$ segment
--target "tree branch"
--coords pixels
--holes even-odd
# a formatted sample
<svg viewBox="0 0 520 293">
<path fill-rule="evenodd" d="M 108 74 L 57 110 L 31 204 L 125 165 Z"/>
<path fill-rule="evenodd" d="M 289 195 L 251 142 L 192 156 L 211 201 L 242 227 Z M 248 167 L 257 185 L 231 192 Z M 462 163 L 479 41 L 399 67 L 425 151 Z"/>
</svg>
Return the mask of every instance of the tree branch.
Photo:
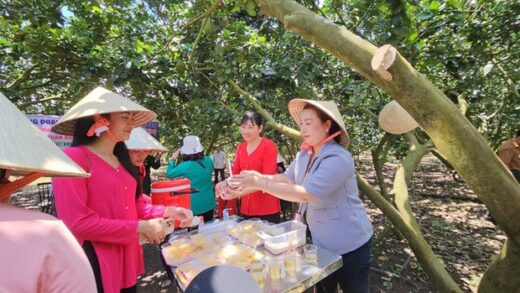
<svg viewBox="0 0 520 293">
<path fill-rule="evenodd" d="M 23 111 L 24 110 L 31 105 L 39 104 L 47 102 L 53 100 L 61 100 L 67 98 L 59 94 L 57 95 L 56 95 L 45 98 L 39 100 L 35 100 L 22 103 L 19 106 L 18 104 L 19 109 Z"/>
<path fill-rule="evenodd" d="M 6 89 L 10 91 L 16 90 L 22 83 L 29 79 L 31 74 L 37 67 L 36 65 L 33 65 L 25 71 L 20 77 L 11 83 L 12 84 L 7 85 Z"/>
<path fill-rule="evenodd" d="M 183 28 L 183 30 L 187 29 L 188 27 L 197 22 L 201 19 L 207 17 L 213 13 L 219 6 L 219 4 L 225 4 L 223 0 L 216 0 L 213 4 L 208 10 L 203 13 L 200 14 L 186 24 Z M 166 42 L 164 46 L 160 48 L 157 52 L 155 52 L 153 57 L 145 64 L 149 65 L 158 55 L 169 47 L 170 47 L 173 42 L 175 39 L 176 35 L 172 35 L 168 41 Z"/>
<path fill-rule="evenodd" d="M 228 79 L 228 83 L 238 92 L 249 100 L 253 107 L 260 115 L 266 119 L 266 124 L 271 127 L 281 132 L 291 138 L 296 140 L 300 140 L 300 132 L 275 121 L 271 114 L 264 109 L 262 107 L 254 97 L 248 92 L 239 87 L 234 81 Z"/>
</svg>

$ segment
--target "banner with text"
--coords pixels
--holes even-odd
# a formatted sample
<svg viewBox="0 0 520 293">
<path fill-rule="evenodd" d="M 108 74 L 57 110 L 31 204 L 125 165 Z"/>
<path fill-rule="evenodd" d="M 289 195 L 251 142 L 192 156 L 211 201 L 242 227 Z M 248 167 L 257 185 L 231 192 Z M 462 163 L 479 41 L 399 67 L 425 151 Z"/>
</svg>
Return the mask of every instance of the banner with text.
<svg viewBox="0 0 520 293">
<path fill-rule="evenodd" d="M 70 146 L 72 142 L 72 136 L 68 135 L 63 135 L 55 133 L 51 131 L 51 127 L 58 122 L 60 116 L 54 115 L 32 114 L 34 115 L 26 115 L 29 120 L 37 127 L 47 135 L 51 140 L 55 142 L 57 146 L 61 148 L 65 148 Z M 157 138 L 157 131 L 159 123 L 157 120 L 153 120 L 146 125 L 144 127 L 148 133 Z"/>
</svg>

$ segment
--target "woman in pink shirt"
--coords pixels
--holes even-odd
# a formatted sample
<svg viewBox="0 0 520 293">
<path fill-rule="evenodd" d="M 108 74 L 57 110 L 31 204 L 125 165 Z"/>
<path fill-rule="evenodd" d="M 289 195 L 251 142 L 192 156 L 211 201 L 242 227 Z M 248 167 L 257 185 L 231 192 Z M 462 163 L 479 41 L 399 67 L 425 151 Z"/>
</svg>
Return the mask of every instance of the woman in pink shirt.
<svg viewBox="0 0 520 293">
<path fill-rule="evenodd" d="M 2 117 L 2 127 L 0 133 L 2 144 L 0 151 L 0 292 L 81 292 L 90 293 L 96 290 L 93 272 L 83 251 L 63 222 L 49 215 L 12 206 L 8 203 L 11 193 L 42 176 L 89 176 L 83 170 L 63 154 L 59 148 L 30 122 L 7 98 L 0 93 L 0 117 Z M 10 175 L 24 176 L 13 183 L 9 180 Z"/>
<path fill-rule="evenodd" d="M 96 280 L 98 292 L 136 292 L 137 276 L 144 272 L 142 250 L 138 242 L 139 234 L 151 243 L 160 243 L 165 236 L 160 222 L 151 220 L 139 220 L 139 210 L 142 206 L 136 204 L 141 193 L 139 172 L 132 164 L 124 141 L 128 139 L 133 128 L 147 123 L 155 117 L 155 113 L 103 88 L 97 88 L 72 107 L 52 128 L 53 132 L 64 134 L 73 134 L 72 146 L 64 151 L 67 155 L 92 175 L 87 179 L 74 179 L 62 178 L 53 180 L 57 213 L 71 231 L 82 246 L 91 264 Z"/>
</svg>

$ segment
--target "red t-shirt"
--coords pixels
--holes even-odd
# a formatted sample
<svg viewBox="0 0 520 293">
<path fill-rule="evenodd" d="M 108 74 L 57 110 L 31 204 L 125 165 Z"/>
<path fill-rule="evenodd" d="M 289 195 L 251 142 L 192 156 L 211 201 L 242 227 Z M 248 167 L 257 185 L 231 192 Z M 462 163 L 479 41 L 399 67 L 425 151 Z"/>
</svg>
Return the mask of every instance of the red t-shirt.
<svg viewBox="0 0 520 293">
<path fill-rule="evenodd" d="M 278 152 L 276 146 L 272 140 L 263 137 L 257 147 L 252 153 L 248 155 L 247 150 L 247 142 L 240 143 L 235 154 L 235 159 L 233 167 L 233 174 L 238 174 L 244 170 L 253 170 L 263 174 L 276 174 L 277 169 L 277 165 L 276 161 Z M 270 215 L 280 212 L 280 204 L 279 199 L 267 193 L 263 193 L 262 191 L 258 191 L 242 196 L 241 199 L 241 213 L 250 216 Z"/>
</svg>

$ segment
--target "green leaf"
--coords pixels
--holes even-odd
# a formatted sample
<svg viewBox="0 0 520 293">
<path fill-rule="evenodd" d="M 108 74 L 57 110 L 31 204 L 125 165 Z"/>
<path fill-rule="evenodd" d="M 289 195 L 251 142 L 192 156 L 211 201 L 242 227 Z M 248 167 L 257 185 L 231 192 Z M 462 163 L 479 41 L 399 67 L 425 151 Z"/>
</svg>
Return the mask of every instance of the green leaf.
<svg viewBox="0 0 520 293">
<path fill-rule="evenodd" d="M 448 0 L 448 4 L 453 7 L 459 9 L 457 8 L 461 8 L 461 4 L 460 0 Z"/>
<path fill-rule="evenodd" d="M 418 38 L 418 33 L 416 32 L 411 33 L 409 36 L 408 36 L 406 41 L 407 41 L 408 44 L 413 44 Z"/>
<path fill-rule="evenodd" d="M 225 39 L 226 38 L 230 37 L 231 33 L 228 29 L 224 29 L 222 33 L 222 35 Z"/>
<path fill-rule="evenodd" d="M 429 9 L 433 11 L 437 11 L 439 8 L 441 4 L 439 1 L 432 1 L 429 6 Z"/>
<path fill-rule="evenodd" d="M 416 19 L 417 21 L 421 21 L 426 20 L 434 16 L 433 15 L 431 12 L 432 11 L 422 11 L 416 15 Z"/>
<path fill-rule="evenodd" d="M 95 13 L 100 14 L 103 12 L 103 9 L 97 6 L 92 6 L 91 9 L 91 11 Z"/>
<path fill-rule="evenodd" d="M 138 39 L 136 42 L 136 46 L 135 50 L 137 53 L 141 53 L 143 50 L 143 45 L 144 45 L 142 41 Z"/>
<path fill-rule="evenodd" d="M 256 6 L 254 1 L 248 1 L 247 4 L 246 8 L 247 12 L 250 16 L 256 16 Z"/>
</svg>

